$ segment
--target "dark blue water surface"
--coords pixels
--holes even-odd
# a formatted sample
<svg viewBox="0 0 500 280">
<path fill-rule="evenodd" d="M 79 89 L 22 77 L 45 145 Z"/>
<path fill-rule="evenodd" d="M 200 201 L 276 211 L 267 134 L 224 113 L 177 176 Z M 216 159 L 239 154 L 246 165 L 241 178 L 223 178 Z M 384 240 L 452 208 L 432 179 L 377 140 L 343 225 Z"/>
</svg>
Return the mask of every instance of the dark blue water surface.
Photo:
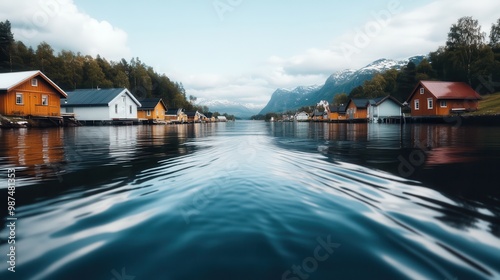
<svg viewBox="0 0 500 280">
<path fill-rule="evenodd" d="M 0 130 L 1 209 L 4 226 L 0 231 L 0 279 L 294 279 L 500 279 L 500 128 L 453 125 L 408 125 L 354 124 L 241 122 L 168 126 L 89 127 L 40 130 L 36 129 Z M 7 176 L 8 168 L 16 168 L 16 273 L 9 272 L 8 253 Z"/>
</svg>

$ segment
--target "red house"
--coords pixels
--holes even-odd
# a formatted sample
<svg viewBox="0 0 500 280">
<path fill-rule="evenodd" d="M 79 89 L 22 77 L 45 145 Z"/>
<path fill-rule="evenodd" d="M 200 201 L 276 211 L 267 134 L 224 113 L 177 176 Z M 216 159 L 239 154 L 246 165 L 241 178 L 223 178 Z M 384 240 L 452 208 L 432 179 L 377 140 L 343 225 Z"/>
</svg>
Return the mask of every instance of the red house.
<svg viewBox="0 0 500 280">
<path fill-rule="evenodd" d="M 478 109 L 478 103 L 481 98 L 479 94 L 466 83 L 458 82 L 424 81 L 420 81 L 409 97 L 407 101 L 411 109 L 411 116 L 447 116 L 454 112 L 461 112 L 474 111 Z"/>
</svg>

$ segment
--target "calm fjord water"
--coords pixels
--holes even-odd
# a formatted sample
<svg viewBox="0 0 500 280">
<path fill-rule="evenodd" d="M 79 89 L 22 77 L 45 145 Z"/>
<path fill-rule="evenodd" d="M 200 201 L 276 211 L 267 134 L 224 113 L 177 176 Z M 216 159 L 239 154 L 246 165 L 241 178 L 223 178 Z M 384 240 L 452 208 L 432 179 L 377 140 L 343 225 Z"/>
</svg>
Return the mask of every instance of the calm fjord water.
<svg viewBox="0 0 500 280">
<path fill-rule="evenodd" d="M 399 125 L 359 124 L 276 123 L 243 121 L 234 123 L 202 124 L 179 126 L 88 127 L 38 130 L 0 130 L 0 143 L 1 201 L 7 201 L 7 168 L 16 168 L 16 273 L 8 271 L 7 255 L 8 251 L 7 204 L 3 203 L 2 215 L 4 225 L 0 231 L 0 279 L 342 279 L 500 279 L 500 199 L 498 166 L 500 162 L 500 128 L 441 125 L 407 125 L 401 131 Z"/>
</svg>

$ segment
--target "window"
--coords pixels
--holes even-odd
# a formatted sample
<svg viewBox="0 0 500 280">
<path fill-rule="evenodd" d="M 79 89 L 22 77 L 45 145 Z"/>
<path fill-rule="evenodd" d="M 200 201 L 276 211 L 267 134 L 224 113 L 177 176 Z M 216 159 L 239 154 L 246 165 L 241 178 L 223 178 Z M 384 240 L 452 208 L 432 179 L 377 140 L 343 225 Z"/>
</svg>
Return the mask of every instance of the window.
<svg viewBox="0 0 500 280">
<path fill-rule="evenodd" d="M 433 109 L 433 100 L 432 98 L 428 98 L 427 101 L 427 105 L 428 109 Z"/>
<path fill-rule="evenodd" d="M 424 94 L 425 93 L 425 89 L 424 88 L 420 88 L 420 94 Z"/>
<path fill-rule="evenodd" d="M 415 110 L 419 110 L 419 101 L 417 98 L 414 102 L 414 108 Z"/>
<path fill-rule="evenodd" d="M 118 114 L 118 104 L 115 104 L 115 114 Z"/>
<path fill-rule="evenodd" d="M 38 80 L 36 78 L 32 78 L 34 79 L 31 79 L 31 84 L 33 87 L 37 87 L 38 85 Z"/>
<path fill-rule="evenodd" d="M 131 106 L 130 104 L 129 109 L 130 114 L 132 114 L 133 109 L 132 108 L 132 104 Z"/>
<path fill-rule="evenodd" d="M 445 108 L 447 107 L 447 101 L 443 101 L 445 100 L 441 101 L 440 102 L 440 107 Z"/>
<path fill-rule="evenodd" d="M 151 110 L 147 110 L 146 113 L 147 116 L 151 116 Z"/>
<path fill-rule="evenodd" d="M 48 106 L 48 95 L 42 95 L 42 105 L 44 106 Z"/>
<path fill-rule="evenodd" d="M 21 93 L 16 93 L 16 105 L 23 105 L 23 94 Z"/>
</svg>

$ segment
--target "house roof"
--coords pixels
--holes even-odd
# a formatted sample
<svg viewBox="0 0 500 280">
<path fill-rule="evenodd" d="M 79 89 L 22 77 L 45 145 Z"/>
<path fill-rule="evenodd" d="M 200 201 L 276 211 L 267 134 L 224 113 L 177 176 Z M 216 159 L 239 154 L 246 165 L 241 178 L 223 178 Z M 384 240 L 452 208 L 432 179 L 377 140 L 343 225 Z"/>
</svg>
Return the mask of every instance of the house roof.
<svg viewBox="0 0 500 280">
<path fill-rule="evenodd" d="M 179 111 L 179 108 L 172 108 L 174 109 L 169 109 L 166 111 L 166 115 L 178 115 Z"/>
<path fill-rule="evenodd" d="M 344 105 L 339 106 L 333 105 L 329 106 L 330 112 L 345 113 L 346 111 L 346 106 Z"/>
<path fill-rule="evenodd" d="M 141 104 L 142 105 L 140 109 L 138 110 L 151 110 L 155 108 L 158 104 L 159 103 L 160 103 L 164 106 L 165 110 L 167 107 L 161 98 L 141 98 L 143 99 L 139 99 L 139 101 Z"/>
<path fill-rule="evenodd" d="M 379 97 L 372 99 L 370 99 L 369 104 L 372 106 L 378 106 L 383 103 L 387 101 L 392 101 L 397 104 L 397 105 L 402 106 L 402 104 L 400 101 L 393 97 L 389 95 L 388 95 L 384 97 Z"/>
<path fill-rule="evenodd" d="M 353 102 L 357 108 L 367 108 L 367 106 L 369 103 L 369 99 L 361 98 L 352 98 L 354 99 L 350 99 L 346 107 L 348 107 L 351 102 Z"/>
<path fill-rule="evenodd" d="M 185 114 L 189 117 L 193 117 L 197 115 L 198 113 L 198 111 L 186 111 Z"/>
<path fill-rule="evenodd" d="M 420 81 L 410 96 L 408 100 L 410 100 L 413 96 L 419 87 L 421 85 L 429 91 L 433 95 L 438 99 L 463 99 L 476 100 L 481 99 L 481 96 L 467 84 L 462 82 L 453 82 L 431 81 Z"/>
<path fill-rule="evenodd" d="M 67 93 L 65 92 L 51 80 L 39 70 L 35 70 L 33 71 L 24 71 L 20 72 L 0 73 L 0 91 L 8 91 L 31 79 L 36 77 L 40 77 L 48 83 L 63 97 L 67 97 Z"/>
<path fill-rule="evenodd" d="M 61 100 L 61 107 L 73 107 L 102 106 L 106 106 L 119 95 L 123 93 L 127 94 L 137 105 L 139 107 L 141 107 L 141 103 L 125 88 L 114 88 L 110 89 L 80 89 L 67 93 L 68 97 L 66 100 Z"/>
</svg>

